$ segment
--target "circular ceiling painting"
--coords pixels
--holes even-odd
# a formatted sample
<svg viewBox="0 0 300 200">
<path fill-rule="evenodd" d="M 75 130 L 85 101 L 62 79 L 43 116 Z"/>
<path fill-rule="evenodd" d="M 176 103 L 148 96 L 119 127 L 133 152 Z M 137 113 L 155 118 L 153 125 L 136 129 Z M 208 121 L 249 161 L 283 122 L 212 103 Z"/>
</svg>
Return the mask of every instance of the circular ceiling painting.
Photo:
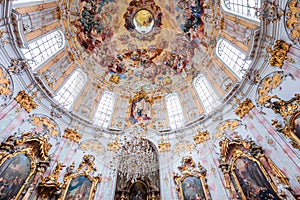
<svg viewBox="0 0 300 200">
<path fill-rule="evenodd" d="M 133 19 L 133 23 L 135 26 L 135 30 L 136 30 L 140 33 L 145 34 L 150 33 L 154 25 L 154 18 L 151 12 L 147 10 L 143 9 L 141 10 L 139 10 L 135 15 Z"/>
</svg>

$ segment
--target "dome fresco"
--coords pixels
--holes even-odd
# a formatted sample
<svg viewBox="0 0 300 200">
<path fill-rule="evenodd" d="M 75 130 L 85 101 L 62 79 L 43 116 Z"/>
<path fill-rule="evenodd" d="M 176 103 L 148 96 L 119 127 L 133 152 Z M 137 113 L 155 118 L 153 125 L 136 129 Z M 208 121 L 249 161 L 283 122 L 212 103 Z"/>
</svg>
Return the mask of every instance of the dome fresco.
<svg viewBox="0 0 300 200">
<path fill-rule="evenodd" d="M 184 1 L 164 1 L 156 2 L 152 0 L 142 1 L 135 0 L 118 2 L 112 1 L 99 1 L 81 1 L 79 4 L 80 16 L 72 16 L 65 21 L 69 26 L 70 30 L 76 32 L 76 42 L 80 44 L 80 50 L 83 54 L 87 54 L 87 59 L 83 61 L 90 78 L 113 85 L 114 90 L 123 91 L 137 91 L 143 88 L 148 92 L 153 92 L 159 94 L 164 90 L 170 89 L 172 90 L 178 86 L 184 81 L 190 79 L 198 73 L 201 68 L 202 63 L 198 61 L 194 61 L 194 57 L 199 57 L 196 51 L 201 43 L 204 32 L 204 24 L 201 18 L 204 13 L 203 2 L 199 1 L 194 2 Z M 147 33 L 138 30 L 144 26 Z M 139 23 L 144 23 L 140 27 Z"/>
<path fill-rule="evenodd" d="M 300 0 L 93 0 L 1 0 L 0 5 L 0 73 L 0 199 L 43 199 L 136 200 L 145 199 L 152 200 L 199 199 L 212 200 L 235 199 L 300 199 L 300 152 L 300 101 L 299 88 L 300 80 L 299 11 Z M 18 157 L 24 158 L 30 165 L 23 166 Z M 4 193 L 8 187 L 17 188 L 13 193 Z M 9 186 L 5 183 L 8 179 L 12 182 Z"/>
</svg>

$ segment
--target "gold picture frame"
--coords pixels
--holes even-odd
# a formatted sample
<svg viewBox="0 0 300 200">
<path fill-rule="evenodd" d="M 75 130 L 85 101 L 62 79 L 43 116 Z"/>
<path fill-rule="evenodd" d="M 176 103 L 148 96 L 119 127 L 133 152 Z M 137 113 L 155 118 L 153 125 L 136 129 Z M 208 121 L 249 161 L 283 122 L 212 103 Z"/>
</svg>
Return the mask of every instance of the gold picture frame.
<svg viewBox="0 0 300 200">
<path fill-rule="evenodd" d="M 74 171 L 75 165 L 74 161 L 71 166 L 67 168 L 67 172 L 64 177 L 64 183 L 62 187 L 62 192 L 58 200 L 62 200 L 69 199 L 69 191 L 73 191 L 71 195 L 74 195 L 83 200 L 85 199 L 89 200 L 93 200 L 96 192 L 98 183 L 100 183 L 102 178 L 100 174 L 96 176 L 92 175 L 98 170 L 94 167 L 94 163 L 95 157 L 91 155 L 85 155 L 82 162 L 80 163 L 79 167 L 75 170 Z M 75 185 L 72 184 L 73 180 L 75 183 Z M 87 193 L 86 192 L 88 191 L 88 195 L 86 195 Z"/>
<path fill-rule="evenodd" d="M 0 144 L 1 153 L 0 154 L 0 173 L 1 181 L 9 181 L 12 185 L 12 189 L 10 189 L 8 193 L 1 193 L 1 198 L 18 200 L 23 198 L 25 194 L 30 197 L 30 192 L 28 193 L 27 191 L 29 187 L 32 182 L 34 178 L 38 173 L 42 175 L 46 170 L 49 165 L 49 160 L 48 153 L 52 145 L 48 143 L 46 138 L 42 137 L 30 132 L 26 132 L 19 136 L 9 136 L 6 141 Z M 25 175 L 21 174 L 25 171 Z M 1 185 L 4 187 L 5 183 Z"/>
<path fill-rule="evenodd" d="M 277 197 L 278 199 L 282 198 L 281 194 L 277 192 L 277 184 L 282 184 L 288 187 L 290 187 L 288 179 L 274 163 L 269 159 L 260 146 L 256 145 L 254 141 L 250 140 L 245 140 L 238 136 L 234 136 L 234 138 L 223 137 L 219 144 L 221 148 L 220 162 L 219 166 L 223 173 L 225 186 L 229 191 L 232 199 L 252 199 L 261 196 L 268 199 L 268 197 L 273 196 Z"/>
<path fill-rule="evenodd" d="M 186 156 L 182 158 L 182 165 L 178 167 L 178 168 L 182 175 L 179 175 L 174 173 L 173 178 L 176 185 L 176 188 L 178 195 L 179 200 L 184 200 L 192 198 L 210 200 L 211 196 L 209 191 L 207 182 L 206 177 L 206 171 L 198 162 L 198 168 L 195 167 L 195 164 L 191 156 Z"/>
<path fill-rule="evenodd" d="M 142 197 L 146 197 L 146 199 L 144 198 L 141 199 L 149 200 L 149 189 L 145 182 L 144 182 L 140 180 L 137 180 L 129 186 L 128 193 L 128 198 L 131 200 L 135 200 L 131 195 L 134 194 L 136 195 L 134 196 L 139 195 Z M 140 184 L 143 186 L 144 186 L 145 190 L 145 192 L 144 194 L 141 190 L 141 188 L 136 188 L 139 190 L 133 191 L 131 191 L 135 189 L 131 189 L 136 185 L 137 185 Z M 136 194 L 137 191 L 139 191 L 139 194 Z M 137 200 L 139 199 L 135 199 Z"/>
<path fill-rule="evenodd" d="M 298 145 L 296 146 L 300 146 L 300 111 L 297 111 L 295 114 L 294 113 L 290 119 L 289 123 L 291 128 L 290 129 L 290 137 L 292 141 L 296 144 Z M 298 120 L 299 122 L 299 130 L 298 127 Z M 296 124 L 295 122 L 296 120 Z"/>
</svg>

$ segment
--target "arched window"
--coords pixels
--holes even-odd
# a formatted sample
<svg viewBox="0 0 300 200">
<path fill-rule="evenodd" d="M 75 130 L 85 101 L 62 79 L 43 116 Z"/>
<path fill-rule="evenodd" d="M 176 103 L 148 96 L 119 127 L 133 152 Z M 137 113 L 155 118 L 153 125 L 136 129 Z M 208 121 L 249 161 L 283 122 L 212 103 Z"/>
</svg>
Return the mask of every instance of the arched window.
<svg viewBox="0 0 300 200">
<path fill-rule="evenodd" d="M 75 70 L 70 77 L 65 83 L 59 90 L 57 93 L 57 96 L 54 97 L 57 101 L 63 105 L 68 109 L 70 109 L 75 100 L 76 99 L 83 88 L 86 82 L 86 77 L 84 73 L 80 70 Z"/>
<path fill-rule="evenodd" d="M 225 11 L 230 12 L 237 15 L 244 17 L 257 21 L 259 21 L 257 14 L 256 16 L 257 11 L 261 6 L 261 0 L 224 0 L 220 2 L 222 2 L 222 6 Z"/>
<path fill-rule="evenodd" d="M 220 39 L 217 44 L 216 47 L 216 53 L 219 58 L 224 62 L 229 69 L 231 69 L 240 80 L 245 73 L 247 69 L 248 69 L 251 62 L 250 60 L 246 60 L 246 55 L 234 46 L 228 42 L 222 39 Z"/>
<path fill-rule="evenodd" d="M 218 97 L 215 91 L 204 75 L 200 75 L 195 79 L 193 84 L 194 84 L 195 89 L 200 99 L 204 109 L 206 113 L 208 113 L 212 111 L 212 109 L 216 107 L 220 102 Z"/>
<path fill-rule="evenodd" d="M 173 93 L 166 96 L 166 100 L 167 110 L 169 118 L 169 123 L 171 128 L 174 129 L 182 127 L 184 124 L 184 118 L 180 102 L 178 95 L 174 93 Z"/>
<path fill-rule="evenodd" d="M 65 39 L 62 32 L 60 30 L 56 30 L 35 40 L 31 41 L 28 45 L 28 49 L 22 49 L 22 51 L 29 64 L 33 71 L 37 68 L 48 59 L 50 58 L 62 49 L 64 48 L 65 44 Z"/>
<path fill-rule="evenodd" d="M 111 92 L 104 92 L 104 93 L 102 96 L 96 112 L 94 121 L 95 121 L 96 124 L 104 128 L 106 128 L 109 126 L 111 119 L 116 99 L 115 94 Z"/>
<path fill-rule="evenodd" d="M 57 0 L 13 0 L 12 3 L 13 8 L 17 8 L 22 7 L 35 5 L 40 4 L 51 2 L 55 2 Z"/>
</svg>

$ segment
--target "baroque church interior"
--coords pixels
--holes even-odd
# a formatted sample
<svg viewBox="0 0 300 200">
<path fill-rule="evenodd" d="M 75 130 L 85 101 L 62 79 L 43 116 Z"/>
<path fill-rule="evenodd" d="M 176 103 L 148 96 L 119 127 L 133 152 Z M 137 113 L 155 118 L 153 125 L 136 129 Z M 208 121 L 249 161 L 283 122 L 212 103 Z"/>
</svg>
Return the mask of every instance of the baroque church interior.
<svg viewBox="0 0 300 200">
<path fill-rule="evenodd" d="M 0 200 L 24 199 L 77 200 L 169 200 L 277 199 L 300 199 L 300 0 L 95 0 L 0 0 Z"/>
</svg>

